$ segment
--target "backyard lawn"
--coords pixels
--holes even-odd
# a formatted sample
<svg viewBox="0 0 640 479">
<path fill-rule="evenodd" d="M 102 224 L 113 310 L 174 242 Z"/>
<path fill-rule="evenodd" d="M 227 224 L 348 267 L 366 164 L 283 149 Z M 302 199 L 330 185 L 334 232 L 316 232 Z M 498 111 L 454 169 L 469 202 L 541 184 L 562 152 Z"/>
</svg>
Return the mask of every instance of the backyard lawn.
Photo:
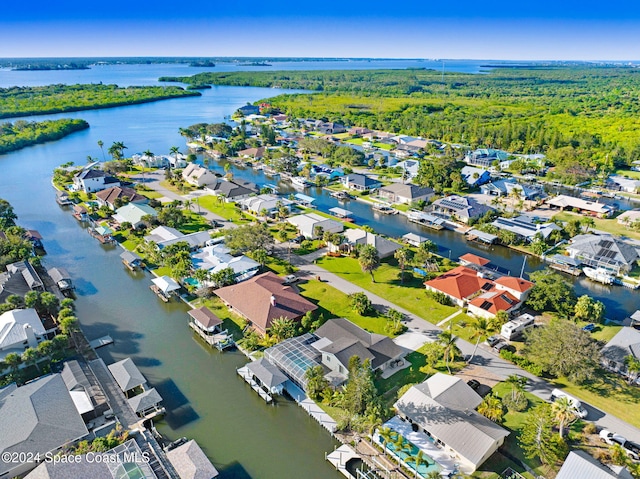
<svg viewBox="0 0 640 479">
<path fill-rule="evenodd" d="M 331 257 L 323 257 L 318 260 L 318 264 L 324 268 L 353 283 L 401 307 L 434 324 L 435 324 L 458 310 L 454 307 L 441 305 L 427 296 L 421 278 L 416 277 L 402 284 L 398 278 L 399 271 L 394 258 L 385 259 L 374 273 L 375 282 L 372 282 L 371 275 L 363 273 L 357 259 L 346 257 L 335 258 Z"/>
<path fill-rule="evenodd" d="M 220 202 L 219 197 L 212 195 L 198 197 L 198 202 L 200 206 L 213 213 L 221 217 L 236 223 L 242 222 L 245 217 L 235 206 L 235 203 Z"/>
<path fill-rule="evenodd" d="M 238 340 L 242 338 L 242 331 L 246 323 L 244 319 L 230 311 L 222 302 L 218 297 L 212 297 L 210 298 L 199 298 L 193 301 L 191 304 L 196 307 L 205 306 L 211 310 L 216 315 L 223 320 L 223 324 L 224 328 L 234 335 L 234 339 Z"/>
<path fill-rule="evenodd" d="M 597 218 L 593 218 L 595 225 L 595 229 L 608 233 L 621 236 L 625 236 L 629 238 L 640 240 L 640 232 L 630 229 L 623 225 L 619 224 L 615 218 L 605 219 Z M 555 214 L 553 218 L 565 221 L 572 219 L 580 219 L 585 217 L 582 215 L 566 211 Z"/>
<path fill-rule="evenodd" d="M 300 294 L 319 306 L 319 308 L 316 314 L 323 314 L 325 319 L 343 317 L 351 321 L 369 332 L 381 334 L 394 337 L 385 331 L 386 322 L 386 318 L 379 316 L 363 316 L 357 313 L 351 308 L 348 296 L 344 293 L 323 282 L 316 280 L 310 280 L 297 284 Z"/>
</svg>

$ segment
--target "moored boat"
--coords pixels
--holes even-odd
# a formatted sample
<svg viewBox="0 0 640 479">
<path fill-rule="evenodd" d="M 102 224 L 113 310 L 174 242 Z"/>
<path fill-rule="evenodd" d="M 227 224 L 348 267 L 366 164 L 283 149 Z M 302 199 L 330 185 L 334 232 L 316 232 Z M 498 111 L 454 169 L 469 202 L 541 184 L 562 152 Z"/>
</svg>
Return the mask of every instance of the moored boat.
<svg viewBox="0 0 640 479">
<path fill-rule="evenodd" d="M 614 283 L 615 277 L 607 270 L 603 268 L 596 268 L 584 267 L 583 270 L 586 276 L 594 281 L 599 282 L 606 285 L 610 285 Z"/>
</svg>

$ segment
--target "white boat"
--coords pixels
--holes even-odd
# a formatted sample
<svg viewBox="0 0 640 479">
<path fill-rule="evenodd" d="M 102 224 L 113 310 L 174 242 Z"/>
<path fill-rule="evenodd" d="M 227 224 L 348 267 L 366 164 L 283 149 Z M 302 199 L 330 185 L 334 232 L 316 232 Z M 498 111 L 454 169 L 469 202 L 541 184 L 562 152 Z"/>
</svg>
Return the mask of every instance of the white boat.
<svg viewBox="0 0 640 479">
<path fill-rule="evenodd" d="M 596 268 L 584 267 L 583 270 L 586 276 L 591 279 L 598 282 L 602 283 L 606 285 L 610 285 L 614 283 L 615 277 L 607 270 L 603 268 Z"/>
<path fill-rule="evenodd" d="M 310 183 L 303 177 L 293 177 L 292 176 L 291 181 L 294 186 L 296 186 L 304 188 L 310 185 Z"/>
<path fill-rule="evenodd" d="M 372 206 L 372 209 L 377 212 L 390 215 L 396 214 L 400 213 L 397 210 L 393 208 L 389 205 L 383 204 L 376 204 Z"/>
</svg>

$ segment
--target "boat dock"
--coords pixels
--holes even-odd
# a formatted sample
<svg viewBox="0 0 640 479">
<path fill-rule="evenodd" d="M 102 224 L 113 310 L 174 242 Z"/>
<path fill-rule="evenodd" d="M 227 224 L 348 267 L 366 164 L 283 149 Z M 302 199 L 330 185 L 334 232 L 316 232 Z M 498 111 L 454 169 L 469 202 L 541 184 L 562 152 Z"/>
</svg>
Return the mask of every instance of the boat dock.
<svg viewBox="0 0 640 479">
<path fill-rule="evenodd" d="M 411 210 L 408 214 L 407 217 L 410 222 L 413 222 L 432 229 L 435 230 L 440 230 L 444 229 L 445 225 L 445 220 L 434 215 L 429 214 L 424 212 L 415 210 Z"/>
<path fill-rule="evenodd" d="M 112 337 L 108 335 L 96 339 L 89 342 L 89 345 L 94 349 L 96 349 L 114 343 L 114 341 Z"/>
<path fill-rule="evenodd" d="M 342 208 L 336 207 L 328 209 L 330 210 L 328 211 L 335 216 L 345 221 L 349 221 L 352 222 L 354 221 L 352 217 L 353 213 L 353 212 L 350 211 Z"/>
<path fill-rule="evenodd" d="M 153 284 L 149 286 L 152 291 L 164 302 L 168 302 L 172 299 L 169 295 L 164 293 L 157 285 Z"/>
<path fill-rule="evenodd" d="M 188 322 L 189 326 L 198 334 L 198 336 L 211 346 L 216 347 L 219 351 L 223 351 L 235 345 L 232 335 L 229 334 L 227 330 L 225 330 L 219 333 L 210 335 L 207 334 L 193 322 Z"/>
<path fill-rule="evenodd" d="M 354 197 L 345 191 L 336 191 L 331 193 L 330 192 L 330 197 L 343 201 L 351 200 Z"/>
<path fill-rule="evenodd" d="M 264 399 L 267 404 L 273 403 L 273 397 L 268 393 L 263 390 L 253 378 L 252 375 L 247 366 L 245 366 L 237 369 L 237 373 L 250 385 L 252 389 L 258 393 L 262 399 Z"/>
</svg>

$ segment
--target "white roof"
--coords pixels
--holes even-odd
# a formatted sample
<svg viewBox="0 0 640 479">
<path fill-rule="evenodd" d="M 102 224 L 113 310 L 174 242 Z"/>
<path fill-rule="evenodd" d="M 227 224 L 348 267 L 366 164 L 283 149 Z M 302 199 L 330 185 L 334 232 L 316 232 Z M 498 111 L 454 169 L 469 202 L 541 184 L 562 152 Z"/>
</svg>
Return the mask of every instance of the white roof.
<svg viewBox="0 0 640 479">
<path fill-rule="evenodd" d="M 145 215 L 157 216 L 157 212 L 151 207 L 145 204 L 129 203 L 128 204 L 117 209 L 113 217 L 118 223 L 128 222 L 134 225 L 140 222 Z"/>
<path fill-rule="evenodd" d="M 223 245 L 219 244 L 205 247 L 198 252 L 192 255 L 192 260 L 194 268 L 208 270 L 214 273 L 230 267 L 233 269 L 236 275 L 241 275 L 251 270 L 257 270 L 260 266 L 258 262 L 244 255 L 234 257 L 229 253 L 230 249 Z"/>
<path fill-rule="evenodd" d="M 163 276 L 156 278 L 152 279 L 152 281 L 162 292 L 167 293 L 174 291 L 180 288 L 179 284 L 172 278 L 168 276 Z"/>
<path fill-rule="evenodd" d="M 0 350 L 6 349 L 17 344 L 21 344 L 28 339 L 25 331 L 25 327 L 30 327 L 35 334 L 41 336 L 46 334 L 46 331 L 34 308 L 28 309 L 17 309 L 3 313 L 0 317 Z"/>
<path fill-rule="evenodd" d="M 601 213 L 607 213 L 612 212 L 613 208 L 605 204 L 589 201 L 566 195 L 560 195 L 547 200 L 546 203 L 551 205 L 565 208 L 566 207 L 574 207 L 579 209 Z"/>
<path fill-rule="evenodd" d="M 69 393 L 77 410 L 79 414 L 83 414 L 87 412 L 93 411 L 94 408 L 89 397 L 88 397 L 87 393 L 81 390 L 70 390 Z"/>
</svg>

